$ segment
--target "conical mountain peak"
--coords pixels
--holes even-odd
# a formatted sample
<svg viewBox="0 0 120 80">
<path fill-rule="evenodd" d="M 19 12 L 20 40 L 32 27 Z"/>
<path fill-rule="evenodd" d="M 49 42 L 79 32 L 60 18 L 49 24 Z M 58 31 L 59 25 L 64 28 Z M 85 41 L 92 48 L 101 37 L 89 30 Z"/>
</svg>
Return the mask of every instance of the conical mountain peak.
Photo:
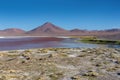
<svg viewBox="0 0 120 80">
<path fill-rule="evenodd" d="M 52 26 L 52 23 L 51 22 L 47 22 L 43 24 L 51 24 Z"/>
<path fill-rule="evenodd" d="M 43 25 L 39 26 L 36 28 L 30 31 L 31 34 L 31 32 L 34 33 L 51 33 L 55 34 L 56 33 L 60 33 L 60 34 L 68 32 L 68 31 L 61 28 L 49 22 L 44 23 Z"/>
<path fill-rule="evenodd" d="M 45 23 L 41 26 L 40 26 L 37 28 L 42 27 L 58 27 L 50 22 L 47 22 Z"/>
</svg>

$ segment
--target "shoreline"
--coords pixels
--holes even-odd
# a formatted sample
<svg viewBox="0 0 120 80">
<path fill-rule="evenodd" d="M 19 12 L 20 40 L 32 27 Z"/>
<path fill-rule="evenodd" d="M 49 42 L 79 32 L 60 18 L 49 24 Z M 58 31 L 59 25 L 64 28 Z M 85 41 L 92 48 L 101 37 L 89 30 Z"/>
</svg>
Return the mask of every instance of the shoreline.
<svg viewBox="0 0 120 80">
<path fill-rule="evenodd" d="M 42 37 L 49 37 L 62 38 L 71 38 L 67 36 L 0 36 L 0 40 L 2 38 L 32 38 L 39 37 L 37 38 Z"/>
<path fill-rule="evenodd" d="M 4 51 L 0 51 L 0 69 L 1 67 L 0 74 L 0 79 L 5 80 L 15 79 L 16 80 L 58 80 L 111 80 L 120 80 L 120 49 L 106 48 L 64 48 L 38 48 L 34 49 L 30 49 L 18 50 Z"/>
</svg>

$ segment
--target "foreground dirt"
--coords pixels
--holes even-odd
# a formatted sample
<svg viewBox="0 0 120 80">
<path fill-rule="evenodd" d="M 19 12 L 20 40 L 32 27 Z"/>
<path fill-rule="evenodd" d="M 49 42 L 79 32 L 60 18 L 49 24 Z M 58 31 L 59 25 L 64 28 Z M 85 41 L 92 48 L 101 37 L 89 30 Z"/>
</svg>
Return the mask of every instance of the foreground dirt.
<svg viewBox="0 0 120 80">
<path fill-rule="evenodd" d="M 9 51 L 1 51 L 0 54 L 0 80 L 120 80 L 120 49 L 102 48 L 92 48 L 94 49 L 86 48 L 46 48 L 42 49 L 36 49 Z"/>
</svg>

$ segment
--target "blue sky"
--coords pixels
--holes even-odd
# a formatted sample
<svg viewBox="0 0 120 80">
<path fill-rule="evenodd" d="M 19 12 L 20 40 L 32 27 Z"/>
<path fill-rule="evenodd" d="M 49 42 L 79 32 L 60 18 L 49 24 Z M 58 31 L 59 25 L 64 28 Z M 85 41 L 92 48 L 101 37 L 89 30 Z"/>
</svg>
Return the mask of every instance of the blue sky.
<svg viewBox="0 0 120 80">
<path fill-rule="evenodd" d="M 75 28 L 91 30 L 96 30 L 115 28 L 120 28 L 120 0 L 0 0 L 0 29 L 13 28 L 11 27 L 20 28 L 26 30 L 30 30 L 39 26 L 46 22 L 50 22 L 63 28 L 69 30 Z"/>
</svg>

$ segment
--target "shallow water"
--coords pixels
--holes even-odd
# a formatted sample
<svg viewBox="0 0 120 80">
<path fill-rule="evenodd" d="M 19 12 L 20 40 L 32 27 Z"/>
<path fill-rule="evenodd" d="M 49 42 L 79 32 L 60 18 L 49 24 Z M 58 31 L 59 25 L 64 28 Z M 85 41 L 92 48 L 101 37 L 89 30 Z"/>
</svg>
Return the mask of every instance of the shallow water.
<svg viewBox="0 0 120 80">
<path fill-rule="evenodd" d="M 51 48 L 49 47 L 56 48 L 90 48 L 103 47 L 118 48 L 120 48 L 120 45 L 105 45 L 95 44 L 91 44 L 79 42 L 74 41 L 77 39 L 69 38 L 63 38 L 47 37 L 22 37 L 24 38 L 20 37 L 22 38 L 1 38 L 0 41 L 0 50 L 15 50 L 22 49 L 37 48 Z"/>
</svg>

